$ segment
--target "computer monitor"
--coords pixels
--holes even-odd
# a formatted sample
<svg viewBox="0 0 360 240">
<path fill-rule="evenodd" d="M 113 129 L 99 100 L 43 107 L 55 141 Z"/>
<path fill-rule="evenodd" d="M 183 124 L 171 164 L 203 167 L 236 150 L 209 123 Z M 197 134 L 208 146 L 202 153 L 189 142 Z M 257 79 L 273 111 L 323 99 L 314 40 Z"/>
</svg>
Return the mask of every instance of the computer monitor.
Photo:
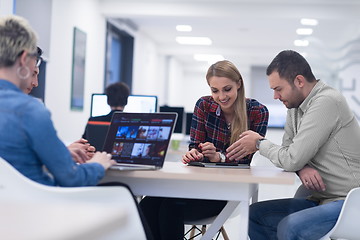
<svg viewBox="0 0 360 240">
<path fill-rule="evenodd" d="M 186 117 L 185 128 L 185 133 L 186 135 L 190 135 L 191 124 L 192 120 L 193 113 L 186 113 Z"/>
<path fill-rule="evenodd" d="M 285 106 L 278 104 L 266 104 L 267 109 L 268 107 L 269 115 L 268 124 L 268 128 L 284 128 L 286 121 L 287 114 L 287 110 Z"/>
<path fill-rule="evenodd" d="M 157 112 L 157 96 L 149 95 L 130 95 L 128 98 L 128 103 L 125 107 L 124 112 L 131 112 L 152 113 Z M 93 95 L 92 93 L 91 103 L 91 107 L 90 116 L 92 117 L 97 116 L 106 115 L 111 111 L 110 107 L 107 103 L 107 98 L 106 94 L 98 94 L 94 93 Z"/>
<path fill-rule="evenodd" d="M 159 111 L 162 112 L 176 112 L 178 115 L 176 124 L 174 129 L 174 133 L 183 133 L 184 114 L 184 107 L 176 107 L 164 106 L 160 106 Z"/>
</svg>

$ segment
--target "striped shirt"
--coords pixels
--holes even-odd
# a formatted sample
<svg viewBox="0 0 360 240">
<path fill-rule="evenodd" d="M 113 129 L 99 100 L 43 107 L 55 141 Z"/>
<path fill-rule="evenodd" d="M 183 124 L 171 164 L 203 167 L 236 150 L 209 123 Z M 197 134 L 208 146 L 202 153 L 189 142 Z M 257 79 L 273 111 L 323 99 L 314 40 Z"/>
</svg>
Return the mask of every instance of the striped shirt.
<svg viewBox="0 0 360 240">
<path fill-rule="evenodd" d="M 200 97 L 195 106 L 190 131 L 190 141 L 189 150 L 195 147 L 200 143 L 209 142 L 213 143 L 216 148 L 216 151 L 225 152 L 230 145 L 230 139 L 231 133 L 226 123 L 225 117 L 220 107 L 211 96 Z M 248 122 L 249 129 L 259 133 L 260 135 L 265 136 L 267 129 L 268 120 L 269 114 L 267 108 L 254 99 L 246 99 Z M 250 164 L 253 154 L 244 158 L 242 162 Z"/>
<path fill-rule="evenodd" d="M 312 195 L 311 199 L 319 201 L 322 203 L 339 199 L 344 199 L 349 191 L 353 188 L 360 186 L 360 129 L 357 121 L 353 113 L 350 109 L 345 99 L 339 92 L 320 81 L 319 80 L 310 93 L 298 108 L 289 109 L 283 139 L 282 146 L 276 145 L 268 140 L 264 140 L 260 145 L 260 154 L 268 158 L 277 166 L 289 171 L 297 171 L 308 165 L 317 170 L 320 174 L 326 186 L 325 192 L 316 192 Z"/>
</svg>

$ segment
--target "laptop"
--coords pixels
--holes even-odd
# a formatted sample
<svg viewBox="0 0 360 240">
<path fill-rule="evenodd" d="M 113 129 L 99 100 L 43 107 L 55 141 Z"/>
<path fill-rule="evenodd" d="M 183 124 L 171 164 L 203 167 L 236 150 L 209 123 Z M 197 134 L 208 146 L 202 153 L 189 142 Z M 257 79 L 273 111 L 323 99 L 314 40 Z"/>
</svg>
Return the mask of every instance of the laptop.
<svg viewBox="0 0 360 240">
<path fill-rule="evenodd" d="M 188 163 L 188 166 L 204 167 L 211 168 L 232 168 L 249 169 L 250 167 L 250 165 L 249 164 L 245 164 L 233 162 L 219 162 L 215 163 L 209 162 L 199 162 L 193 161 Z"/>
<path fill-rule="evenodd" d="M 103 149 L 107 152 L 112 154 L 112 158 L 118 163 L 110 168 L 112 169 L 123 170 L 153 170 L 162 168 L 164 163 L 166 154 L 177 117 L 177 113 L 136 113 L 114 112 L 112 119 L 105 141 Z"/>
</svg>

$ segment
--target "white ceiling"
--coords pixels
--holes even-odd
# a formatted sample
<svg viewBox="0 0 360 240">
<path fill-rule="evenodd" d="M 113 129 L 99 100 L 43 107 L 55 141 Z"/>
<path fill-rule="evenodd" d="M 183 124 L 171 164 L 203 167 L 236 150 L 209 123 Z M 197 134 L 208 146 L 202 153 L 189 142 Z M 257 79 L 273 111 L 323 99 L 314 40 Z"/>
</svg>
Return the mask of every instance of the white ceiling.
<svg viewBox="0 0 360 240">
<path fill-rule="evenodd" d="M 188 71 L 196 70 L 204 64 L 193 60 L 193 54 L 197 53 L 206 54 L 222 54 L 225 58 L 234 62 L 240 70 L 252 66 L 267 66 L 276 54 L 283 49 L 293 49 L 305 54 L 310 62 L 324 71 L 333 68 L 338 69 L 355 61 L 360 61 L 360 0 L 305 0 L 299 1 L 283 0 L 134 0 L 99 0 L 101 10 L 107 17 L 124 19 L 129 20 L 137 26 L 138 30 L 144 33 L 158 45 L 161 53 L 178 59 Z M 309 46 L 300 48 L 293 45 L 294 40 L 304 38 L 297 35 L 295 31 L 301 26 L 300 18 L 318 18 L 319 24 L 313 28 L 315 32 L 309 37 L 304 37 L 310 41 Z M 176 44 L 175 36 L 185 36 L 208 37 L 212 39 L 213 44 L 209 46 L 187 46 Z M 178 24 L 190 24 L 194 30 L 189 33 L 178 33 L 174 27 Z"/>
</svg>

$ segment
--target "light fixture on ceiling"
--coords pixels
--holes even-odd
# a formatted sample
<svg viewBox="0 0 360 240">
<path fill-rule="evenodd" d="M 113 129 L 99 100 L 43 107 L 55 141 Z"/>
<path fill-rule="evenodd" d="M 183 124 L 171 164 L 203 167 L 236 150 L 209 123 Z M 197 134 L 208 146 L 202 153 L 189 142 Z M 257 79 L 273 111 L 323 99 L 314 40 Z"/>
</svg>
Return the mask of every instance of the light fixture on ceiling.
<svg viewBox="0 0 360 240">
<path fill-rule="evenodd" d="M 189 45 L 210 45 L 212 44 L 212 40 L 210 38 L 206 37 L 176 37 L 176 41 L 180 44 Z"/>
<path fill-rule="evenodd" d="M 302 18 L 300 21 L 302 25 L 310 26 L 314 26 L 318 25 L 318 20 L 316 19 Z"/>
<path fill-rule="evenodd" d="M 195 60 L 200 61 L 205 61 L 209 63 L 210 64 L 212 64 L 218 61 L 224 60 L 225 59 L 222 55 L 218 54 L 194 54 L 193 56 Z"/>
<path fill-rule="evenodd" d="M 192 31 L 192 27 L 189 25 L 177 25 L 176 28 L 177 31 L 182 32 L 190 32 Z"/>
<path fill-rule="evenodd" d="M 301 47 L 305 47 L 309 45 L 309 41 L 307 40 L 295 40 L 294 43 L 295 46 Z"/>
<path fill-rule="evenodd" d="M 313 33 L 313 29 L 309 28 L 298 28 L 296 31 L 297 34 L 300 35 L 311 35 Z"/>
</svg>

